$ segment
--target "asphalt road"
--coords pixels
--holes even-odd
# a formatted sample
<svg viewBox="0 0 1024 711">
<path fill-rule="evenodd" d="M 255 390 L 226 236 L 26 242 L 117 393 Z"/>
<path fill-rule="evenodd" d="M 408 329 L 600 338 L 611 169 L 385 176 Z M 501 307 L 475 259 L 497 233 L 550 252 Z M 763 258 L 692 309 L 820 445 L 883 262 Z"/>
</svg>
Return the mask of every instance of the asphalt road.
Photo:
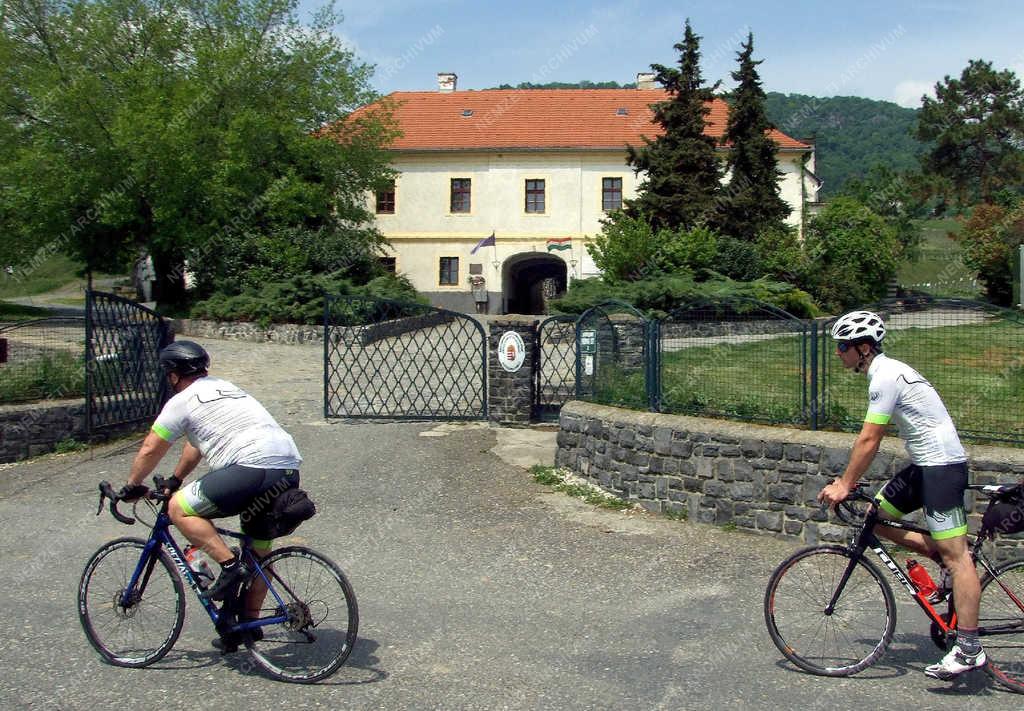
<svg viewBox="0 0 1024 711">
<path fill-rule="evenodd" d="M 80 631 L 75 605 L 76 588 L 86 559 L 105 541 L 124 535 L 146 535 L 95 513 L 97 480 L 123 480 L 133 452 L 117 446 L 74 455 L 51 456 L 0 470 L 0 611 L 6 625 L 0 640 L 0 708 L 96 709 L 105 707 L 238 710 L 258 708 L 435 709 L 732 709 L 951 708 L 1021 709 L 1021 697 L 997 690 L 980 671 L 953 685 L 926 678 L 920 670 L 939 657 L 917 608 L 903 603 L 894 643 L 879 665 L 851 680 L 810 677 L 784 662 L 766 634 L 761 611 L 765 583 L 776 563 L 798 547 L 795 543 L 636 513 L 607 512 L 534 484 L 527 471 L 499 457 L 508 434 L 482 425 L 324 423 L 316 415 L 315 359 L 294 356 L 281 373 L 290 386 L 258 377 L 255 387 L 294 436 L 304 456 L 303 481 L 321 510 L 295 537 L 327 554 L 345 568 L 360 601 L 360 638 L 347 664 L 322 685 L 301 686 L 270 681 L 251 669 L 243 653 L 222 658 L 210 645 L 211 627 L 194 598 L 190 599 L 185 630 L 173 651 L 160 663 L 141 671 L 103 665 Z M 239 344 L 213 352 L 231 378 L 245 387 L 244 370 L 260 357 L 252 347 Z M 262 354 L 298 354 L 279 346 Z"/>
</svg>

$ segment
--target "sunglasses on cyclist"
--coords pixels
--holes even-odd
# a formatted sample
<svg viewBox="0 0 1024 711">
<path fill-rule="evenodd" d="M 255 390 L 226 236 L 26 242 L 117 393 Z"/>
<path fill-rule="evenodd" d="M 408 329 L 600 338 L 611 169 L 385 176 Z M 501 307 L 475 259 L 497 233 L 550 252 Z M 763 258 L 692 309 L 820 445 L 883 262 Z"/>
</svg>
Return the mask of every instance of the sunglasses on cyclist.
<svg viewBox="0 0 1024 711">
<path fill-rule="evenodd" d="M 852 342 L 840 342 L 837 344 L 837 348 L 840 353 L 844 353 L 854 346 Z"/>
</svg>

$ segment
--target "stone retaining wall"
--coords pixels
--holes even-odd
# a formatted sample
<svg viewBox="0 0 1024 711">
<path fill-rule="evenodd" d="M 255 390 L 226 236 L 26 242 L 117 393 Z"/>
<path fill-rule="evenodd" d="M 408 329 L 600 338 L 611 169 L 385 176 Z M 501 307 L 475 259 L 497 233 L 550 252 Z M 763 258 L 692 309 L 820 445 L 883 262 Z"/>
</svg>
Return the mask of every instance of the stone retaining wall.
<svg viewBox="0 0 1024 711">
<path fill-rule="evenodd" d="M 849 528 L 830 519 L 814 499 L 822 487 L 844 470 L 855 434 L 810 431 L 633 411 L 574 401 L 562 407 L 555 465 L 571 470 L 612 493 L 652 511 L 685 513 L 690 520 L 797 538 L 809 544 L 847 541 Z M 1024 480 L 1024 449 L 968 446 L 973 484 L 1007 483 Z M 900 441 L 887 437 L 864 480 L 879 486 L 907 462 Z M 988 499 L 967 493 L 971 531 L 976 531 Z M 1002 543 L 1024 551 L 1019 535 Z"/>
<path fill-rule="evenodd" d="M 90 440 L 86 425 L 85 401 L 52 401 L 21 405 L 0 406 L 0 463 L 13 462 L 54 451 L 56 443 L 69 439 L 85 442 Z M 149 421 L 136 424 L 104 429 L 103 437 L 107 438 L 135 432 L 148 427 Z"/>
<path fill-rule="evenodd" d="M 283 324 L 271 324 L 265 327 L 253 322 L 223 322 L 195 319 L 176 319 L 171 324 L 176 335 L 262 343 L 268 342 L 288 344 L 323 344 L 323 325 Z"/>
</svg>

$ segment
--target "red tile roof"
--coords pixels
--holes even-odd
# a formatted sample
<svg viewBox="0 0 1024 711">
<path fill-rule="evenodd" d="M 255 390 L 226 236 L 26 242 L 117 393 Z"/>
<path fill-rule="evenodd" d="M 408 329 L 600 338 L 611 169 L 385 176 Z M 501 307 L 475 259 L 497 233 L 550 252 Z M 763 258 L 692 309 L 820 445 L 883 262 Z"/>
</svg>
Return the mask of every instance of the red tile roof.
<svg viewBox="0 0 1024 711">
<path fill-rule="evenodd" d="M 622 149 L 626 144 L 641 146 L 644 134 L 654 139 L 661 131 L 660 126 L 651 122 L 652 113 L 648 105 L 667 98 L 663 90 L 611 89 L 581 89 L 577 90 L 497 90 L 441 92 L 396 92 L 389 95 L 396 105 L 396 117 L 403 134 L 394 141 L 392 149 L 403 150 L 531 149 Z M 728 106 L 722 99 L 715 99 L 707 116 L 706 134 L 721 138 L 727 122 Z M 782 149 L 809 150 L 810 146 L 772 128 L 770 135 Z"/>
</svg>

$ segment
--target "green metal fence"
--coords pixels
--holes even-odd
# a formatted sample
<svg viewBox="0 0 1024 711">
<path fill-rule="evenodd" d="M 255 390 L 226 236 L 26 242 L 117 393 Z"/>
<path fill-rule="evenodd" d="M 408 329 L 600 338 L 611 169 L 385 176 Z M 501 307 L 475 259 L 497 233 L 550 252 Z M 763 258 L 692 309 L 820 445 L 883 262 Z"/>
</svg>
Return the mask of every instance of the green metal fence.
<svg viewBox="0 0 1024 711">
<path fill-rule="evenodd" d="M 803 320 L 765 303 L 740 298 L 684 304 L 663 319 L 649 320 L 627 303 L 611 302 L 594 307 L 577 319 L 577 398 L 600 403 L 656 411 L 792 425 L 818 429 L 858 430 L 868 403 L 866 378 L 842 369 L 828 331 L 834 319 Z M 881 314 L 887 325 L 884 352 L 911 365 L 937 388 L 964 440 L 1024 443 L 1024 316 L 1019 312 L 969 300 L 919 297 L 889 300 L 864 307 Z"/>
</svg>

